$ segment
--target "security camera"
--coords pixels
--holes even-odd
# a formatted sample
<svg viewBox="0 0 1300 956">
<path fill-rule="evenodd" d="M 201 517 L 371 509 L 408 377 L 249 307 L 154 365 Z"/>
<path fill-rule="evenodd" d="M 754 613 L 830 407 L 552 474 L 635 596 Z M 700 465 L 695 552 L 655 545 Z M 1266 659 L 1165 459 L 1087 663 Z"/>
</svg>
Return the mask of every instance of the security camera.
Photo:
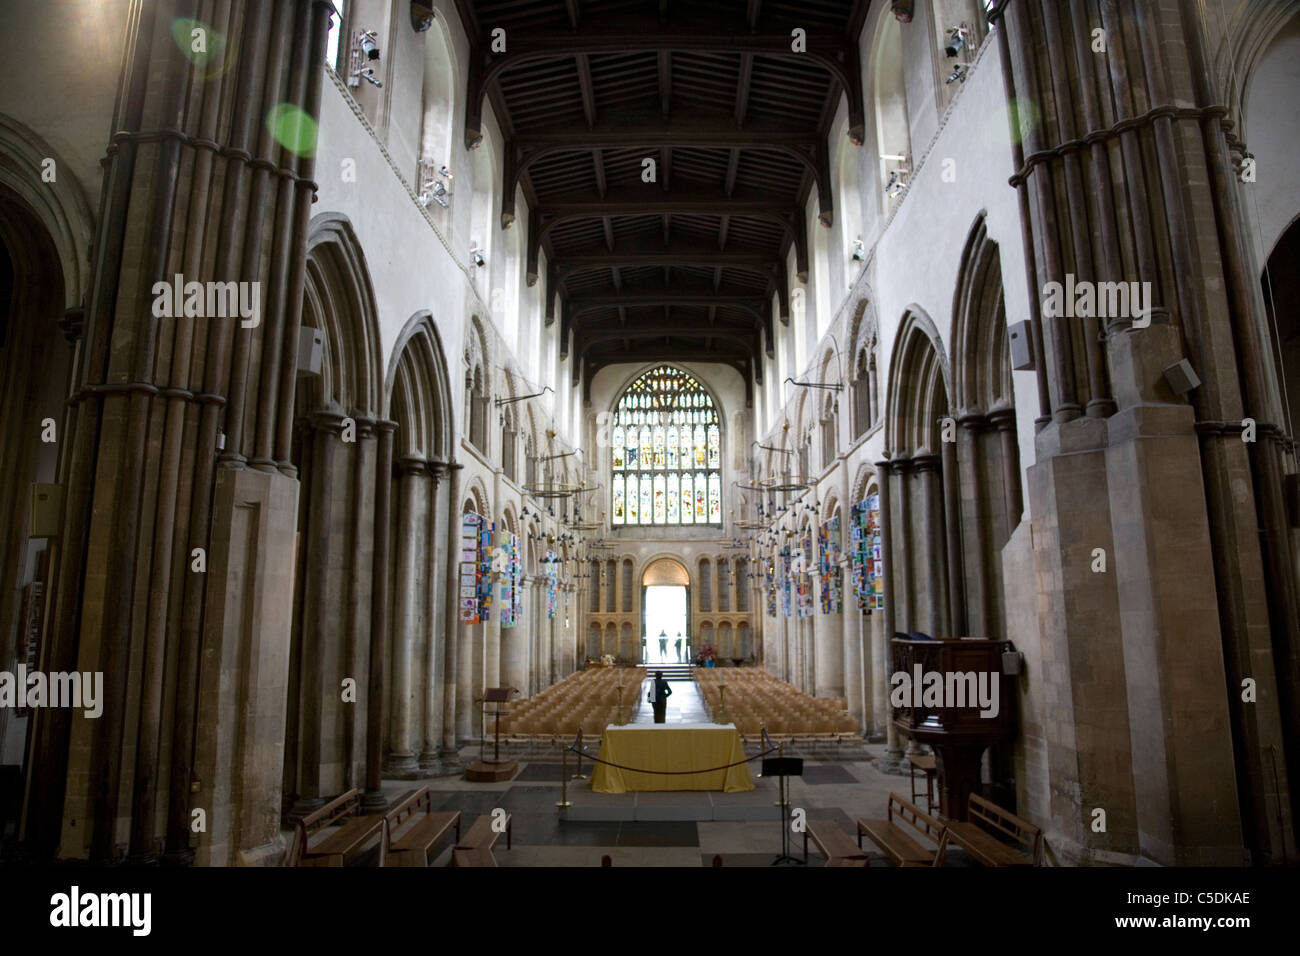
<svg viewBox="0 0 1300 956">
<path fill-rule="evenodd" d="M 359 43 L 361 51 L 367 60 L 377 60 L 381 57 L 377 41 L 377 33 L 374 31 L 365 31 L 360 35 Z"/>
<path fill-rule="evenodd" d="M 375 77 L 373 68 L 368 68 L 361 70 L 359 75 L 377 88 L 383 88 L 383 83 Z"/>
<path fill-rule="evenodd" d="M 966 38 L 966 31 L 964 27 L 955 27 L 948 30 L 948 38 L 945 47 L 945 53 L 948 57 L 953 58 L 957 57 L 965 46 Z"/>
<path fill-rule="evenodd" d="M 968 74 L 968 67 L 964 64 L 958 64 L 950 75 L 945 80 L 945 85 L 950 85 L 954 82 L 960 81 L 962 84 L 966 81 Z"/>
<path fill-rule="evenodd" d="M 481 251 L 476 247 L 471 247 L 470 254 L 472 260 L 475 266 L 480 267 L 485 266 L 485 259 Z"/>
</svg>

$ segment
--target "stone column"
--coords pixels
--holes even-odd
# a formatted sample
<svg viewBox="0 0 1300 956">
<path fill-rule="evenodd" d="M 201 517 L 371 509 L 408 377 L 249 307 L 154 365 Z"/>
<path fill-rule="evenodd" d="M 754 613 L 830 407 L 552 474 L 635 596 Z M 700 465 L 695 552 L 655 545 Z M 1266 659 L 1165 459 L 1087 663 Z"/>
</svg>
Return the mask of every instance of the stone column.
<svg viewBox="0 0 1300 956">
<path fill-rule="evenodd" d="M 422 690 L 423 744 L 419 758 L 420 771 L 427 773 L 441 772 L 439 757 L 442 740 L 444 647 L 439 639 L 446 612 L 439 602 L 456 601 L 456 593 L 448 593 L 439 583 L 440 572 L 450 563 L 454 563 L 459 556 L 447 554 L 447 535 L 440 534 L 439 515 L 447 512 L 439 507 L 438 494 L 440 480 L 447 472 L 446 462 L 439 460 L 429 462 L 426 552 L 421 598 L 425 609 L 421 617 L 424 649 Z"/>
<path fill-rule="evenodd" d="M 444 607 L 443 649 L 444 657 L 443 680 L 443 737 L 440 759 L 444 768 L 451 768 L 456 763 L 461 722 L 461 705 L 459 700 L 461 643 L 465 638 L 464 629 L 460 623 L 459 602 L 461 564 L 460 560 L 461 520 L 461 473 L 463 466 L 453 460 L 447 466 L 448 473 L 446 506 L 447 522 L 447 597 Z"/>
<path fill-rule="evenodd" d="M 943 529 L 941 495 L 938 478 L 939 457 L 923 447 L 913 461 L 916 477 L 916 484 L 921 506 L 920 526 L 924 542 L 927 578 L 929 582 L 927 603 L 928 609 L 927 628 L 932 637 L 943 637 L 948 624 L 946 575 L 944 563 L 945 533 Z"/>
<path fill-rule="evenodd" d="M 1202 52 L 1196 4 L 1103 0 L 1097 8 L 1110 45 L 1104 57 L 1090 51 L 1094 18 L 1084 2 L 1014 0 L 996 11 L 1009 95 L 1039 103 L 1043 121 L 1025 133 L 1023 164 L 1012 179 L 1029 209 L 1027 245 L 1042 252 L 1028 261 L 1030 289 L 1045 290 L 1049 282 L 1150 282 L 1148 315 L 1109 315 L 1104 327 L 1061 317 L 1042 323 L 1052 421 L 1038 433 L 1028 488 L 1042 611 L 1043 689 L 1068 733 L 1045 735 L 1052 806 L 1036 808 L 1049 822 L 1047 838 L 1064 860 L 1150 860 L 1167 865 L 1240 864 L 1246 808 L 1245 844 L 1262 859 L 1294 858 L 1293 841 L 1268 820 L 1269 795 L 1288 788 L 1266 766 L 1282 738 L 1266 704 L 1244 722 L 1224 663 L 1238 661 L 1268 679 L 1281 672 L 1271 648 L 1296 644 L 1298 618 L 1290 550 L 1267 531 L 1261 548 L 1259 515 L 1269 515 L 1276 466 L 1250 458 L 1249 448 L 1218 433 L 1219 426 L 1255 413 L 1275 422 L 1275 404 L 1243 402 L 1269 371 L 1249 344 L 1264 315 L 1252 270 L 1243 268 L 1216 168 L 1222 159 L 1222 115 Z M 1164 385 L 1163 370 L 1184 357 L 1203 383 L 1184 398 Z M 1108 831 L 1096 834 L 1085 824 L 1089 807 L 1108 807 Z M 1275 626 L 1289 637 L 1270 646 L 1251 637 Z M 1114 560 L 1105 574 L 1092 571 L 1098 547 Z"/>
<path fill-rule="evenodd" d="M 877 667 L 883 679 L 878 682 L 885 711 L 884 730 L 886 738 L 886 752 L 877 765 L 882 772 L 899 773 L 905 764 L 900 736 L 892 718 L 892 708 L 888 708 L 889 676 L 893 672 L 891 639 L 898 628 L 896 606 L 899 592 L 894 587 L 894 573 L 895 560 L 891 479 L 895 464 L 887 458 L 876 463 L 879 484 L 880 526 L 882 545 L 882 566 L 884 606 L 880 613 L 882 622 L 877 650 Z"/>
<path fill-rule="evenodd" d="M 302 546 L 308 550 L 300 667 L 299 702 L 300 743 L 298 765 L 298 797 L 292 809 L 292 817 L 306 815 L 325 803 L 321 770 L 325 660 L 336 655 L 341 643 L 337 605 L 331 609 L 329 572 L 342 545 L 332 527 L 332 510 L 338 486 L 339 454 L 338 438 L 342 417 L 336 412 L 318 412 L 311 416 L 313 460 L 312 494 L 307 539 Z"/>
<path fill-rule="evenodd" d="M 1001 406 L 990 411 L 988 417 L 989 424 L 997 430 L 1000 446 L 1004 507 L 1007 523 L 1007 538 L 1014 532 L 1020 521 L 1023 511 L 1018 448 L 1014 407 Z M 1005 538 L 998 545 L 1005 544 Z"/>
<path fill-rule="evenodd" d="M 394 648 L 392 660 L 391 726 L 389 751 L 386 762 L 386 775 L 402 778 L 414 777 L 419 770 L 414 747 L 414 694 L 415 642 L 420 619 L 421 575 L 420 546 L 423 541 L 422 525 L 427 521 L 427 463 L 417 456 L 406 456 L 398 461 L 397 561 L 395 566 L 394 607 Z"/>
<path fill-rule="evenodd" d="M 348 548 L 353 557 L 350 565 L 351 575 L 347 582 L 346 627 L 342 677 L 356 681 L 355 701 L 366 699 L 361 679 L 366 667 L 363 651 L 371 615 L 374 561 L 366 561 L 361 558 L 372 553 L 374 517 L 369 506 L 370 479 L 374 470 L 376 424 L 372 419 L 356 420 L 356 442 L 351 447 L 353 473 L 350 484 L 350 527 Z M 352 789 L 358 786 L 357 772 L 359 765 L 364 768 L 359 739 L 364 732 L 365 712 L 361 704 L 343 702 L 343 717 L 344 789 Z"/>
<path fill-rule="evenodd" d="M 378 437 L 374 476 L 375 486 L 373 574 L 370 631 L 368 688 L 366 696 L 367 731 L 366 746 L 366 777 L 362 806 L 371 813 L 387 806 L 387 799 L 382 792 L 384 688 L 384 674 L 389 651 L 388 629 L 389 605 L 392 598 L 389 581 L 391 510 L 391 494 L 393 482 L 392 441 L 396 423 L 391 421 L 376 422 Z"/>
<path fill-rule="evenodd" d="M 949 636 L 956 637 L 967 636 L 969 632 L 966 621 L 964 556 L 962 542 L 960 480 L 955 441 L 941 441 L 942 479 L 947 559 L 949 620 Z"/>
<path fill-rule="evenodd" d="M 893 471 L 898 476 L 897 525 L 897 560 L 894 564 L 893 577 L 898 604 L 894 620 L 894 626 L 886 636 L 887 640 L 892 639 L 894 630 L 909 632 L 918 628 L 912 596 L 913 541 L 911 517 L 911 485 L 912 461 L 908 459 L 895 459 L 890 463 Z M 885 529 L 884 521 L 883 492 L 882 488 L 882 534 Z M 885 550 L 893 543 L 893 539 L 885 539 Z"/>
<path fill-rule="evenodd" d="M 987 501 L 982 469 L 981 434 L 988 420 L 979 411 L 969 411 L 958 420 L 968 448 L 965 462 L 958 465 L 963 471 L 960 483 L 965 490 L 969 504 L 970 553 L 976 557 L 971 568 L 974 577 L 973 592 L 973 607 L 968 606 L 967 622 L 974 636 L 992 639 L 994 626 L 990 585 L 986 557 L 991 552 L 987 544 L 989 529 Z"/>
</svg>

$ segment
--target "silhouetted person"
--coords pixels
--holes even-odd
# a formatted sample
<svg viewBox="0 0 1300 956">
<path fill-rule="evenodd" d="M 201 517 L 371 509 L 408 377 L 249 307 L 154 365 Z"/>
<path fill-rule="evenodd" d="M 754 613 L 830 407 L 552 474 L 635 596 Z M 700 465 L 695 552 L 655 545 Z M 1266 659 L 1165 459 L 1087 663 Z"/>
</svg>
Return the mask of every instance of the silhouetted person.
<svg viewBox="0 0 1300 956">
<path fill-rule="evenodd" d="M 659 638 L 659 642 L 660 656 L 661 660 L 666 659 L 667 647 L 668 639 L 665 631 L 661 631 Z"/>
<path fill-rule="evenodd" d="M 664 679 L 662 671 L 656 671 L 651 687 L 648 699 L 652 704 L 654 719 L 654 723 L 660 724 L 665 723 L 667 698 L 672 694 L 668 681 Z"/>
<path fill-rule="evenodd" d="M 682 639 L 679 633 L 675 641 L 676 662 L 682 662 Z"/>
</svg>

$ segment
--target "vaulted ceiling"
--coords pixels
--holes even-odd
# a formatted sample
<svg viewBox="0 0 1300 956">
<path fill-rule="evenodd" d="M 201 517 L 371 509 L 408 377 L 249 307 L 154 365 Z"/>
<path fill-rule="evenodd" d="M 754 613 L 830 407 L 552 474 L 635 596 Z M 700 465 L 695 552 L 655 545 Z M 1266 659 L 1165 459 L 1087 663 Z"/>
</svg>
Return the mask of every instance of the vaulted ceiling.
<svg viewBox="0 0 1300 956">
<path fill-rule="evenodd" d="M 574 382 L 616 362 L 707 360 L 733 365 L 750 383 L 761 382 L 763 354 L 773 354 L 773 320 L 788 322 L 789 284 L 806 279 L 809 242 L 803 208 L 815 190 L 822 224 L 835 220 L 826 135 L 838 104 L 847 95 L 850 138 L 860 144 L 864 125 L 858 38 L 869 0 L 456 0 L 473 46 L 466 95 L 466 146 L 480 141 L 483 102 L 490 99 L 505 140 L 502 225 L 513 228 L 517 184 L 529 203 L 528 282 L 545 282 L 548 322 L 561 321 L 561 351 L 570 357 Z M 785 262 L 793 246 L 797 276 L 788 276 Z M 546 275 L 538 275 L 539 251 L 545 249 Z M 773 293 L 781 303 L 772 315 Z"/>
</svg>

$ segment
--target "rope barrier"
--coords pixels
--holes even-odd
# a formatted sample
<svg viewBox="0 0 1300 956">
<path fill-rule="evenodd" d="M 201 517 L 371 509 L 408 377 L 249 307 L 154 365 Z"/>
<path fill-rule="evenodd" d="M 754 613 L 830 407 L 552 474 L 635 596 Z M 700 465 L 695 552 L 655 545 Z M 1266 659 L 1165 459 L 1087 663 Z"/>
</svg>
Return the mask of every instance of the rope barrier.
<svg viewBox="0 0 1300 956">
<path fill-rule="evenodd" d="M 754 760 L 762 758 L 776 751 L 777 747 L 771 747 L 752 757 L 715 767 L 697 770 L 678 771 L 660 770 L 647 770 L 616 764 L 586 753 L 586 757 L 594 762 L 629 772 L 657 775 L 689 775 L 709 773 L 742 765 Z M 581 759 L 585 752 L 585 748 L 579 749 L 581 734 L 580 732 L 576 741 L 565 749 L 577 753 Z"/>
</svg>

